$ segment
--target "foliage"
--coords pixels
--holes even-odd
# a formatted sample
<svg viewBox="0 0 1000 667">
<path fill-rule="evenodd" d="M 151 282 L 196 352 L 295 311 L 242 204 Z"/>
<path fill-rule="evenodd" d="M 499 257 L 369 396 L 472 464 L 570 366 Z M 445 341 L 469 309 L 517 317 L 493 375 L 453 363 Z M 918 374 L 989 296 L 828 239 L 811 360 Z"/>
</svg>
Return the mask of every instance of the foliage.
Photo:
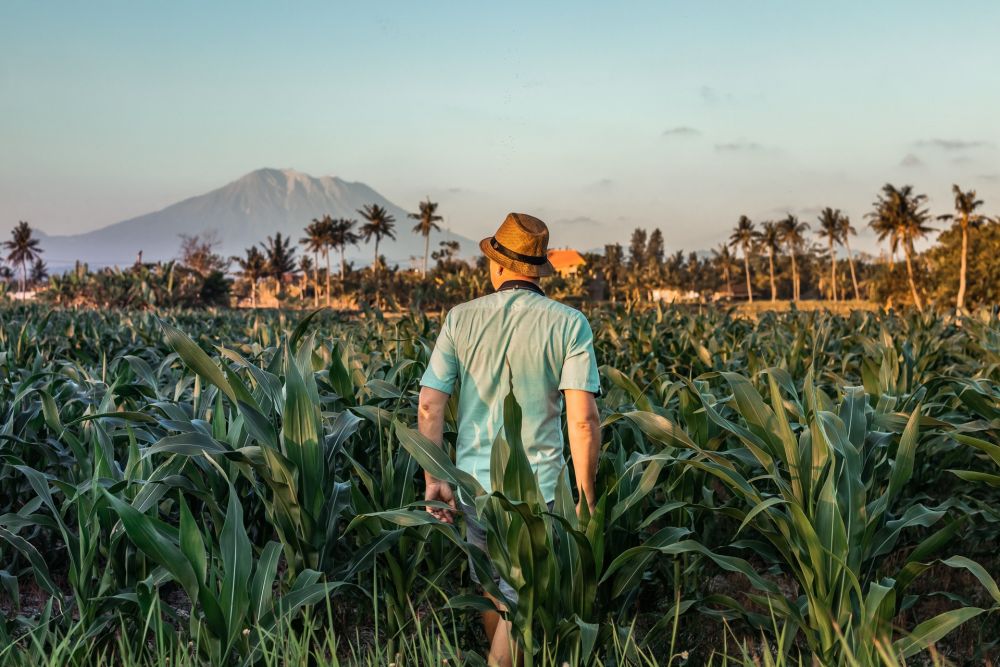
<svg viewBox="0 0 1000 667">
<path fill-rule="evenodd" d="M 373 311 L 348 321 L 323 311 L 294 322 L 278 311 L 79 312 L 21 306 L 0 311 L 0 630 L 22 665 L 40 654 L 73 655 L 141 653 L 177 630 L 181 647 L 207 662 L 266 663 L 276 633 L 307 628 L 304 641 L 332 654 L 324 636 L 342 642 L 337 654 L 367 652 L 357 633 L 373 636 L 384 657 L 441 641 L 473 660 L 475 612 L 488 603 L 468 581 L 469 558 L 485 582 L 489 558 L 520 595 L 508 614 L 535 664 L 658 664 L 688 650 L 693 665 L 728 656 L 739 665 L 765 650 L 778 663 L 893 664 L 935 642 L 948 654 L 971 644 L 963 659 L 981 662 L 994 653 L 998 627 L 995 544 L 1000 535 L 993 449 L 1000 438 L 1000 321 L 989 312 L 950 320 L 915 313 L 765 313 L 755 322 L 721 309 L 693 311 L 620 305 L 589 310 L 605 389 L 600 401 L 604 423 L 596 515 L 578 517 L 565 479 L 551 513 L 541 502 L 520 442 L 516 400 L 507 401 L 505 435 L 494 443 L 493 490 L 479 489 L 450 464 L 456 426 L 450 410 L 443 449 L 430 448 L 415 430 L 417 385 L 439 325 L 419 311 L 394 319 Z M 489 554 L 471 548 L 454 526 L 439 523 L 423 510 L 420 465 L 467 488 L 487 529 Z"/>
</svg>

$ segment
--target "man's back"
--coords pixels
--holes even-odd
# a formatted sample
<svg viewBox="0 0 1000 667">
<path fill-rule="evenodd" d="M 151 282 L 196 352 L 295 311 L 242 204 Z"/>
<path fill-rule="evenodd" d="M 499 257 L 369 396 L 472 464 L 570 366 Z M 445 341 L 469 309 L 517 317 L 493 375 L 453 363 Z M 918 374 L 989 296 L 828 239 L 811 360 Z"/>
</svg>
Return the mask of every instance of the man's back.
<svg viewBox="0 0 1000 667">
<path fill-rule="evenodd" d="M 503 423 L 503 401 L 511 387 L 522 411 L 522 439 L 546 500 L 553 500 L 556 483 L 564 462 L 561 417 L 563 406 L 562 390 L 570 388 L 599 393 L 599 382 L 590 326 L 583 313 L 538 294 L 533 287 L 508 289 L 456 306 L 448 314 L 421 384 L 451 394 L 456 380 L 459 384 L 459 430 L 457 448 L 459 467 L 473 474 L 487 490 L 491 488 L 489 470 L 491 446 Z"/>
</svg>

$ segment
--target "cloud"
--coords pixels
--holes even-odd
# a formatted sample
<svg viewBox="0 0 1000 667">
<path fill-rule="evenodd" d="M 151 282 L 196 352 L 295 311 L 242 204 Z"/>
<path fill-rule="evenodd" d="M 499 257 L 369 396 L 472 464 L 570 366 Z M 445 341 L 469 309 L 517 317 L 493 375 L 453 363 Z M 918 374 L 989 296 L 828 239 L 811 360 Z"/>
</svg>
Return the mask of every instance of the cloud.
<svg viewBox="0 0 1000 667">
<path fill-rule="evenodd" d="M 734 99 L 733 95 L 719 91 L 708 85 L 702 85 L 699 90 L 699 94 L 703 102 L 709 105 L 717 105 L 721 103 L 732 103 Z"/>
<path fill-rule="evenodd" d="M 952 163 L 961 165 L 973 163 L 977 161 L 970 157 L 965 155 L 960 156 L 956 157 L 951 160 Z"/>
<path fill-rule="evenodd" d="M 767 149 L 759 143 L 741 140 L 739 141 L 730 142 L 715 145 L 715 150 L 719 152 L 733 152 L 756 153 L 764 152 Z"/>
<path fill-rule="evenodd" d="M 989 182 L 1000 182 L 1000 174 L 993 173 L 991 174 L 981 174 L 976 177 L 979 179 Z"/>
<path fill-rule="evenodd" d="M 450 187 L 446 189 L 449 194 L 461 194 L 466 192 L 467 191 L 463 188 L 459 187 Z"/>
<path fill-rule="evenodd" d="M 993 148 L 994 146 L 991 142 L 980 140 L 970 140 L 948 139 L 935 138 L 927 140 L 921 140 L 914 142 L 914 146 L 938 148 L 947 151 L 964 150 L 978 148 Z"/>
<path fill-rule="evenodd" d="M 588 216 L 576 216 L 571 218 L 563 218 L 555 220 L 553 224 L 560 225 L 578 227 L 585 226 L 583 227 L 599 226 L 602 224 L 595 219 Z"/>
<path fill-rule="evenodd" d="M 617 183 L 613 179 L 605 177 L 588 184 L 584 188 L 585 190 L 591 192 L 602 192 L 610 190 L 617 186 Z"/>
<path fill-rule="evenodd" d="M 902 167 L 911 168 L 922 167 L 924 164 L 922 160 L 919 157 L 912 153 L 909 153 L 901 160 L 900 165 Z"/>
<path fill-rule="evenodd" d="M 692 137 L 701 135 L 701 131 L 695 128 L 688 126 L 678 126 L 665 130 L 662 134 L 663 137 Z"/>
</svg>

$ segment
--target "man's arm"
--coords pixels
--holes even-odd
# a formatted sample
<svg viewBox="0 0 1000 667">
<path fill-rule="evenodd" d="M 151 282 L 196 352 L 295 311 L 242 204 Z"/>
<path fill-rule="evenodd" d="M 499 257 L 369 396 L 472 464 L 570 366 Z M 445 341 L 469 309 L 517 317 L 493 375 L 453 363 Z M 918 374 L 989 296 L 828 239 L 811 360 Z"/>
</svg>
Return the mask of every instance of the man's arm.
<svg viewBox="0 0 1000 667">
<path fill-rule="evenodd" d="M 569 441 L 574 470 L 580 495 L 579 509 L 582 498 L 586 497 L 591 513 L 597 501 L 596 484 L 596 473 L 601 441 L 600 436 L 600 418 L 594 394 L 588 391 L 569 389 L 564 391 L 566 409 Z"/>
<path fill-rule="evenodd" d="M 425 386 L 420 390 L 418 405 L 418 431 L 436 445 L 442 447 L 445 409 L 449 398 L 450 394 Z M 453 492 L 449 484 L 445 481 L 434 478 L 430 473 L 424 470 L 426 484 L 425 499 L 446 502 L 454 509 L 455 503 Z M 448 523 L 453 523 L 453 516 L 451 512 L 438 508 L 428 508 L 428 512 L 438 519 Z"/>
</svg>

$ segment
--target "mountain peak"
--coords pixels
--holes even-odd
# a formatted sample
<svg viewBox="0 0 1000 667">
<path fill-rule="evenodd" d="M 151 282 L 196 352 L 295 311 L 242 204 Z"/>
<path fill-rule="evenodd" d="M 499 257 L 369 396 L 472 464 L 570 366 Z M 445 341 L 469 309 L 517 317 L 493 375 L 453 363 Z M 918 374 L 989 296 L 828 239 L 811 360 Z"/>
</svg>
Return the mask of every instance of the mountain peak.
<svg viewBox="0 0 1000 667">
<path fill-rule="evenodd" d="M 70 236 L 54 236 L 46 238 L 46 249 L 52 248 L 49 257 L 64 257 L 69 263 L 76 258 L 98 265 L 130 264 L 140 249 L 149 262 L 176 256 L 179 245 L 178 235 L 187 234 L 215 233 L 220 242 L 218 251 L 225 256 L 242 254 L 246 247 L 260 243 L 278 231 L 298 239 L 310 220 L 326 215 L 355 219 L 359 217 L 357 211 L 370 203 L 385 206 L 398 222 L 406 218 L 407 212 L 364 183 L 347 181 L 335 176 L 318 177 L 290 168 L 259 168 L 216 190 L 184 200 L 160 210 L 87 233 Z M 407 264 L 412 256 L 423 256 L 423 240 L 412 234 L 399 233 L 397 239 L 384 241 L 379 249 L 390 263 Z M 364 264 L 371 262 L 368 247 L 356 246 L 348 249 L 347 256 Z M 475 245 L 471 240 L 450 233 L 445 237 L 460 241 L 465 252 L 474 252 Z"/>
</svg>

